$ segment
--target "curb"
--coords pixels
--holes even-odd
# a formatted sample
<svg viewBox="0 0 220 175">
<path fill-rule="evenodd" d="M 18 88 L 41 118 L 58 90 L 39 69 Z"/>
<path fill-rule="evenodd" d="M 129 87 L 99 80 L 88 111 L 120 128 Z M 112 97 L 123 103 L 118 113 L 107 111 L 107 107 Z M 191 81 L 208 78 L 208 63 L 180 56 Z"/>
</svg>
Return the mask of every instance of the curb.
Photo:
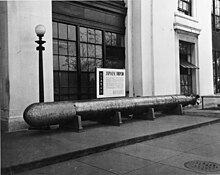
<svg viewBox="0 0 220 175">
<path fill-rule="evenodd" d="M 6 175 L 8 174 L 19 173 L 34 169 L 39 168 L 53 164 L 54 164 L 85 156 L 96 153 L 105 151 L 119 147 L 139 143 L 145 141 L 150 140 L 169 135 L 182 132 L 193 129 L 212 124 L 220 122 L 220 118 L 215 120 L 211 121 L 192 125 L 167 131 L 162 132 L 149 135 L 146 135 L 128 139 L 117 142 L 112 143 L 99 146 L 86 149 L 78 151 L 68 153 L 39 160 L 23 164 L 7 167 L 1 169 L 1 173 Z"/>
</svg>

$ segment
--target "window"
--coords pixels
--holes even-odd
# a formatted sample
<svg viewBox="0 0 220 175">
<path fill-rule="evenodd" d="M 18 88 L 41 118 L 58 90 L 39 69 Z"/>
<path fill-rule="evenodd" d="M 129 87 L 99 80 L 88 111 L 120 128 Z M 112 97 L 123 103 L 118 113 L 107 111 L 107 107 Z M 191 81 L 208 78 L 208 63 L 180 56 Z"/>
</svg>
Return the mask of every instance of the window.
<svg viewBox="0 0 220 175">
<path fill-rule="evenodd" d="M 78 82 L 77 71 L 76 46 L 76 26 L 53 22 L 53 57 L 54 79 L 54 97 L 55 101 L 64 100 L 72 100 L 77 99 L 78 89 L 78 84 L 73 82 Z"/>
<path fill-rule="evenodd" d="M 181 41 L 180 40 L 179 45 L 180 69 L 180 90 L 181 94 L 185 95 L 189 95 L 193 94 L 193 89 L 192 84 L 193 76 L 192 76 L 194 69 L 195 69 L 199 68 L 192 64 L 192 49 L 194 48 L 194 44 L 192 43 Z"/>
<path fill-rule="evenodd" d="M 80 88 L 81 92 L 81 98 L 79 99 L 89 99 L 94 98 L 96 97 L 95 80 L 95 68 L 98 67 L 103 67 L 103 55 L 102 48 L 103 50 L 102 39 L 102 31 L 89 28 L 81 27 L 80 28 L 80 54 L 79 58 L 80 62 L 80 80 L 81 84 Z"/>
<path fill-rule="evenodd" d="M 216 32 L 220 31 L 220 0 L 213 0 L 212 16 L 212 23 L 213 31 L 218 31 Z"/>
<path fill-rule="evenodd" d="M 52 1 L 53 36 L 54 83 L 54 101 L 90 99 L 96 98 L 96 90 L 95 71 L 96 67 L 111 68 L 125 68 L 125 62 L 124 35 L 125 31 L 125 19 L 127 12 L 124 1 L 111 2 L 109 1 L 92 1 L 94 2 L 86 1 L 83 2 L 79 1 Z"/>
<path fill-rule="evenodd" d="M 71 100 L 86 99 L 92 99 L 96 98 L 95 67 L 117 68 L 124 68 L 124 37 L 123 35 L 111 32 L 107 32 L 102 30 L 85 27 L 74 25 L 66 24 L 58 22 L 53 22 L 53 56 L 54 78 L 54 97 L 55 101 Z"/>
<path fill-rule="evenodd" d="M 214 93 L 220 93 L 220 51 L 213 51 L 213 70 L 214 86 Z"/>
<path fill-rule="evenodd" d="M 186 15 L 192 16 L 192 4 L 191 0 L 179 0 L 178 3 L 178 11 Z"/>
<path fill-rule="evenodd" d="M 109 32 L 105 32 L 105 36 L 106 54 L 105 67 L 108 68 L 124 68 L 125 62 L 124 58 L 125 58 L 124 52 L 125 54 L 124 45 L 124 36 L 119 34 Z"/>
</svg>

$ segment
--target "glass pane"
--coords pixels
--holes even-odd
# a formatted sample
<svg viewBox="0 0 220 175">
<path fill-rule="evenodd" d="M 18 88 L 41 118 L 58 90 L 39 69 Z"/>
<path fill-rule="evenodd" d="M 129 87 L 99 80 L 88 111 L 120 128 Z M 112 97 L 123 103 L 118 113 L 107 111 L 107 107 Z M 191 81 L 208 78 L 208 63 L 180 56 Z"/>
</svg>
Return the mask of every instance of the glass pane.
<svg viewBox="0 0 220 175">
<path fill-rule="evenodd" d="M 88 70 L 88 62 L 87 58 L 82 58 L 80 59 L 81 67 L 81 71 L 83 72 L 87 72 Z"/>
<path fill-rule="evenodd" d="M 184 75 L 180 75 L 180 77 L 181 85 L 184 86 L 185 84 L 185 80 Z"/>
<path fill-rule="evenodd" d="M 120 69 L 124 68 L 124 62 L 121 60 L 113 59 L 109 60 L 111 59 L 106 59 L 106 67 L 109 68 L 120 68 Z"/>
<path fill-rule="evenodd" d="M 124 36 L 119 34 L 117 34 L 117 46 L 122 47 L 124 47 Z"/>
<path fill-rule="evenodd" d="M 187 84 L 188 83 L 187 85 L 190 86 L 192 85 L 192 81 L 191 76 L 188 76 Z"/>
<path fill-rule="evenodd" d="M 96 67 L 101 68 L 102 66 L 102 60 L 96 59 Z"/>
<path fill-rule="evenodd" d="M 88 45 L 88 57 L 95 57 L 95 45 L 89 44 Z"/>
<path fill-rule="evenodd" d="M 55 22 L 53 22 L 53 36 L 54 38 L 58 38 L 57 27 L 57 23 Z"/>
<path fill-rule="evenodd" d="M 102 32 L 98 30 L 94 31 L 96 32 L 96 44 L 102 44 Z"/>
<path fill-rule="evenodd" d="M 78 99 L 77 95 L 69 95 L 69 100 L 77 100 Z"/>
<path fill-rule="evenodd" d="M 59 67 L 58 56 L 54 55 L 53 58 L 53 70 L 59 70 Z"/>
<path fill-rule="evenodd" d="M 68 73 L 66 72 L 60 72 L 60 87 L 68 87 Z"/>
<path fill-rule="evenodd" d="M 182 6 L 183 2 L 180 0 L 179 1 L 179 6 L 178 6 L 181 10 L 182 8 L 183 4 Z"/>
<path fill-rule="evenodd" d="M 96 89 L 94 88 L 89 88 L 90 98 L 91 96 L 91 94 L 95 94 L 96 93 Z"/>
<path fill-rule="evenodd" d="M 215 24 L 216 29 L 220 29 L 220 17 L 215 16 L 217 17 L 215 17 L 216 21 L 215 19 L 216 26 Z"/>
<path fill-rule="evenodd" d="M 81 93 L 88 93 L 88 87 L 83 87 L 85 88 L 81 88 Z"/>
<path fill-rule="evenodd" d="M 183 86 L 184 84 L 184 79 L 182 75 L 180 75 L 180 85 Z"/>
<path fill-rule="evenodd" d="M 186 11 L 190 10 L 188 8 L 188 4 L 184 2 L 183 5 L 183 9 Z"/>
<path fill-rule="evenodd" d="M 88 58 L 89 70 L 89 72 L 94 72 L 95 70 L 95 65 L 96 67 L 95 63 L 95 59 Z"/>
<path fill-rule="evenodd" d="M 59 60 L 60 70 L 66 70 L 67 72 L 68 68 L 68 64 L 69 60 L 68 62 L 68 57 L 64 56 L 59 56 Z"/>
<path fill-rule="evenodd" d="M 192 94 L 192 87 L 190 85 L 188 88 L 188 94 Z"/>
<path fill-rule="evenodd" d="M 59 55 L 67 55 L 67 42 L 65 41 L 59 41 Z"/>
<path fill-rule="evenodd" d="M 69 55 L 74 56 L 76 56 L 76 43 L 74 42 L 68 42 L 68 47 Z"/>
<path fill-rule="evenodd" d="M 69 88 L 69 94 L 77 94 L 78 93 L 77 88 Z"/>
<path fill-rule="evenodd" d="M 54 95 L 54 101 L 59 101 L 60 99 L 58 95 Z"/>
<path fill-rule="evenodd" d="M 77 77 L 77 73 L 69 72 L 69 87 L 77 87 L 78 86 L 78 82 L 77 79 L 78 81 Z"/>
<path fill-rule="evenodd" d="M 69 57 L 69 71 L 77 71 L 77 62 L 76 57 Z"/>
<path fill-rule="evenodd" d="M 111 33 L 110 32 L 106 32 L 105 35 L 106 45 L 111 45 Z"/>
<path fill-rule="evenodd" d="M 116 46 L 116 34 L 114 33 L 112 33 L 112 46 Z"/>
<path fill-rule="evenodd" d="M 76 41 L 76 27 L 71 25 L 68 25 L 68 40 L 72 40 Z"/>
<path fill-rule="evenodd" d="M 83 42 L 87 42 L 87 29 L 86 28 L 80 27 L 80 41 Z"/>
<path fill-rule="evenodd" d="M 185 88 L 185 94 L 188 95 L 189 94 L 188 87 L 189 86 L 184 86 Z"/>
<path fill-rule="evenodd" d="M 81 73 L 81 85 L 84 86 L 88 86 L 88 73 Z"/>
<path fill-rule="evenodd" d="M 89 96 L 87 95 L 81 95 L 81 99 L 84 100 L 85 99 L 89 99 Z"/>
<path fill-rule="evenodd" d="M 80 47 L 80 56 L 83 57 L 87 57 L 87 44 L 82 44 L 81 42 Z"/>
<path fill-rule="evenodd" d="M 65 24 L 59 23 L 59 38 L 62 39 L 67 39 L 67 25 Z"/>
<path fill-rule="evenodd" d="M 124 48 L 107 46 L 106 49 L 106 56 L 107 58 L 116 59 L 123 59 L 126 57 L 124 56 L 125 54 Z"/>
<path fill-rule="evenodd" d="M 69 88 L 60 88 L 60 94 L 63 95 L 68 95 L 69 94 L 68 89 Z"/>
<path fill-rule="evenodd" d="M 215 14 L 219 16 L 220 16 L 220 1 L 218 0 L 216 0 L 215 3 Z"/>
<path fill-rule="evenodd" d="M 215 58 L 216 60 L 215 56 L 216 58 L 215 53 L 215 52 L 213 52 L 213 75 L 215 78 L 216 74 L 215 76 L 216 72 L 215 69 L 216 71 L 216 67 L 215 60 L 216 62 Z M 215 83 L 215 79 L 214 77 L 214 81 Z"/>
<path fill-rule="evenodd" d="M 54 38 L 53 43 L 53 54 L 58 54 L 58 40 L 55 40 Z"/>
<path fill-rule="evenodd" d="M 181 86 L 181 94 L 185 94 L 185 86 Z"/>
<path fill-rule="evenodd" d="M 184 77 L 184 85 L 188 85 L 188 76 L 186 74 Z"/>
<path fill-rule="evenodd" d="M 217 89 L 218 87 L 218 93 L 220 89 L 220 57 L 218 57 L 217 60 L 217 66 L 216 64 L 217 68 L 216 66 L 217 70 L 217 78 L 216 76 L 218 84 L 218 85 Z"/>
<path fill-rule="evenodd" d="M 89 76 L 89 86 L 91 87 L 95 87 L 95 73 L 90 73 Z"/>
<path fill-rule="evenodd" d="M 59 88 L 54 88 L 54 93 L 55 95 L 59 95 Z"/>
<path fill-rule="evenodd" d="M 60 97 L 60 101 L 65 101 L 69 100 L 69 96 L 67 95 L 63 95 L 61 96 Z"/>
<path fill-rule="evenodd" d="M 217 60 L 220 60 L 220 52 L 218 51 L 216 51 L 216 57 L 218 66 L 219 64 L 218 63 L 219 61 Z"/>
<path fill-rule="evenodd" d="M 191 55 L 191 52 L 192 48 L 191 50 L 192 44 L 189 43 L 187 46 L 188 55 Z"/>
<path fill-rule="evenodd" d="M 59 73 L 58 72 L 54 72 L 54 85 L 55 89 L 57 87 L 59 87 Z"/>
<path fill-rule="evenodd" d="M 219 93 L 220 91 L 220 78 L 217 79 L 216 92 Z"/>
<path fill-rule="evenodd" d="M 92 29 L 88 29 L 88 42 L 93 43 L 95 43 L 95 31 Z"/>
<path fill-rule="evenodd" d="M 96 45 L 96 58 L 102 58 L 102 46 Z"/>
<path fill-rule="evenodd" d="M 96 97 L 95 91 L 93 92 L 94 91 L 90 92 L 93 94 L 89 94 L 89 98 L 91 99 L 95 99 Z"/>
</svg>

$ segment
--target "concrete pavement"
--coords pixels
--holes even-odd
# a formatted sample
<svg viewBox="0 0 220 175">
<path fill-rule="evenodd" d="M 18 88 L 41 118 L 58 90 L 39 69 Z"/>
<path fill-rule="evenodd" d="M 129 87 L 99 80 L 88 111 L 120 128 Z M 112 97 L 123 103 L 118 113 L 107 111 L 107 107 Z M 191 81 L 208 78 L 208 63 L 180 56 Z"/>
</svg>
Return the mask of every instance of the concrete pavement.
<svg viewBox="0 0 220 175">
<path fill-rule="evenodd" d="M 39 174 L 56 175 L 68 175 L 72 174 L 81 175 L 132 175 L 185 175 L 208 174 L 220 174 L 220 123 L 205 126 L 182 133 L 179 133 L 131 145 L 118 148 L 103 152 L 90 155 L 73 160 L 68 161 L 21 173 L 18 175 L 35 175 Z M 219 164 L 212 172 L 204 171 L 200 169 L 196 170 L 192 170 L 184 166 L 185 163 L 192 160 L 209 161 Z"/>
<path fill-rule="evenodd" d="M 57 173 L 65 169 L 68 174 L 76 172 L 75 169 L 77 169 L 77 174 L 124 174 L 140 169 L 140 172 L 146 166 L 156 165 L 155 162 L 161 164 L 161 161 L 181 154 L 183 150 L 170 150 L 166 148 L 154 148 L 155 146 L 149 145 L 145 148 L 146 143 L 136 144 L 136 150 L 140 150 L 139 155 L 130 155 L 127 153 L 131 152 L 135 153 L 135 151 L 131 144 L 133 144 L 159 137 L 180 132 L 210 124 L 215 123 L 220 121 L 220 111 L 207 111 L 207 116 L 201 115 L 200 116 L 198 108 L 196 115 L 187 115 L 188 109 L 185 115 L 167 115 L 157 114 L 155 121 L 141 120 L 124 120 L 124 123 L 120 127 L 114 126 L 103 125 L 95 123 L 84 123 L 85 132 L 79 133 L 68 131 L 63 131 L 55 129 L 48 131 L 26 131 L 4 134 L 2 136 L 2 159 L 1 163 L 2 169 L 2 174 L 25 173 L 37 174 L 38 170 L 42 170 L 44 174 L 65 174 L 63 173 Z M 182 147 L 184 151 L 189 151 L 184 149 L 188 145 L 192 150 L 198 146 L 193 144 L 188 140 L 189 143 Z M 160 167 L 161 171 L 170 169 L 169 164 L 167 163 Z M 117 148 L 125 145 L 131 145 L 125 153 L 122 148 Z M 98 153 L 98 158 L 89 158 L 89 156 L 96 156 L 96 152 L 107 151 L 105 150 L 111 150 L 106 152 Z M 178 142 L 174 143 L 169 141 L 166 143 L 173 143 L 173 147 L 178 148 Z M 116 165 L 118 166 L 115 171 L 106 168 L 112 167 Z M 108 159 L 101 161 L 99 157 L 103 157 L 102 154 Z M 218 129 L 217 129 L 212 132 L 213 134 L 220 133 Z M 149 157 L 139 157 L 143 155 L 152 155 Z M 49 169 L 40 168 L 49 165 Z M 112 166 L 102 167 L 106 164 L 110 164 Z M 179 172 L 179 168 L 175 167 L 175 171 Z M 180 171 L 184 173 L 186 169 L 181 169 Z M 200 111 L 202 115 L 206 111 Z M 209 115 L 208 113 L 216 113 L 213 115 Z M 164 142 L 158 145 L 166 145 Z M 156 152 L 161 153 L 156 156 Z M 214 135 L 213 139 L 218 137 Z M 196 138 L 199 134 L 195 134 Z M 191 138 L 192 140 L 196 140 L 195 138 Z M 140 153 L 142 149 L 144 153 Z M 97 167 L 99 163 L 101 167 Z M 90 163 L 90 160 L 95 163 Z"/>
</svg>

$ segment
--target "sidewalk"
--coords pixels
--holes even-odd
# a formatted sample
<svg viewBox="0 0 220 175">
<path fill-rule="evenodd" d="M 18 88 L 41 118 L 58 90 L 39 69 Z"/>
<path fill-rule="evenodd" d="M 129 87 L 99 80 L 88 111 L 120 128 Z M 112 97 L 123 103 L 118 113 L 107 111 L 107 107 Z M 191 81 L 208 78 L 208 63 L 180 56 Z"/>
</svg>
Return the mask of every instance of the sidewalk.
<svg viewBox="0 0 220 175">
<path fill-rule="evenodd" d="M 220 123 L 214 123 L 216 124 L 209 125 L 186 131 L 142 142 L 117 148 L 102 152 L 93 154 L 72 160 L 67 161 L 20 173 L 18 175 L 37 175 L 41 174 L 52 175 L 72 175 L 70 174 L 79 175 L 197 175 L 201 174 L 208 175 L 220 175 Z"/>
<path fill-rule="evenodd" d="M 103 125 L 95 123 L 91 123 L 85 126 L 86 122 L 84 124 L 84 132 L 79 133 L 68 131 L 63 131 L 56 129 L 45 131 L 23 131 L 12 133 L 2 135 L 2 145 L 1 152 L 2 158 L 1 160 L 2 174 L 10 174 L 10 172 L 17 173 L 60 162 L 85 156 L 94 153 L 116 148 L 121 146 L 128 145 L 175 133 L 218 122 L 220 122 L 220 110 L 213 111 L 211 110 L 201 110 L 197 109 L 195 115 L 188 115 L 189 109 L 187 109 L 184 115 L 165 115 L 157 114 L 155 121 L 143 120 L 127 120 L 119 127 L 115 126 Z"/>
</svg>

